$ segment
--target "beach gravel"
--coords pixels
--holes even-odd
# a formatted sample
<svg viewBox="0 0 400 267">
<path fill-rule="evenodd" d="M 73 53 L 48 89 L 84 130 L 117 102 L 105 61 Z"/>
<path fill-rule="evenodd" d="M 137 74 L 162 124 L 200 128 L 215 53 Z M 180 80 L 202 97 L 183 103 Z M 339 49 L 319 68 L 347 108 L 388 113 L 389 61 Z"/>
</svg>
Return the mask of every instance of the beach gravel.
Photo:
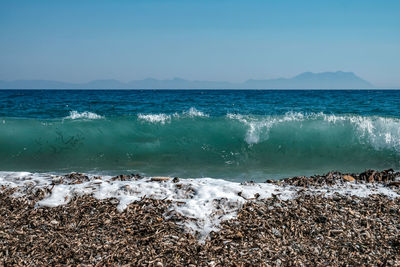
<svg viewBox="0 0 400 267">
<path fill-rule="evenodd" d="M 115 199 L 98 200 L 89 195 L 76 196 L 68 204 L 50 208 L 37 206 L 37 201 L 45 194 L 40 191 L 31 196 L 13 197 L 14 189 L 2 188 L 0 195 L 0 265 L 9 266 L 17 265 L 24 266 L 78 265 L 93 266 L 113 265 L 126 266 L 327 266 L 400 266 L 400 199 L 377 194 L 362 198 L 355 196 L 335 194 L 329 197 L 303 191 L 295 198 L 284 200 L 274 197 L 268 199 L 249 201 L 242 206 L 235 218 L 222 222 L 219 231 L 212 231 L 204 242 L 200 242 L 196 235 L 183 230 L 180 223 L 187 218 L 171 213 L 170 201 L 144 198 L 131 204 L 124 211 L 118 211 Z M 303 186 L 313 182 L 309 178 L 293 178 L 286 183 Z M 325 180 L 324 184 L 334 184 L 336 180 L 343 182 L 341 174 L 336 177 L 332 175 Z M 354 180 L 361 179 L 370 180 L 371 175 L 353 175 Z M 315 183 L 322 183 L 323 178 L 319 175 Z M 393 182 L 391 178 L 386 183 Z M 344 178 L 344 182 L 351 180 Z"/>
</svg>

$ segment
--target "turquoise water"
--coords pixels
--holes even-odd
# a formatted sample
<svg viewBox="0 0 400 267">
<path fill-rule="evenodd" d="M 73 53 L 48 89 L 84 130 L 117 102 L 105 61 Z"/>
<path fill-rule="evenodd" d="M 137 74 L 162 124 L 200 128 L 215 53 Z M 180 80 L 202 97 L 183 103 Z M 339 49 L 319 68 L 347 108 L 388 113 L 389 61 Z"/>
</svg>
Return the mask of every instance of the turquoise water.
<svg viewBox="0 0 400 267">
<path fill-rule="evenodd" d="M 138 172 L 147 175 L 167 175 L 183 177 L 209 177 L 236 180 L 261 180 L 297 175 L 307 175 L 335 170 L 357 172 L 370 168 L 382 169 L 389 168 L 400 169 L 400 91 L 265 91 L 231 90 L 223 91 L 189 90 L 146 91 L 134 90 L 69 91 L 65 90 L 2 90 L 0 94 L 0 171 L 67 172 L 75 171 L 113 174 Z"/>
</svg>

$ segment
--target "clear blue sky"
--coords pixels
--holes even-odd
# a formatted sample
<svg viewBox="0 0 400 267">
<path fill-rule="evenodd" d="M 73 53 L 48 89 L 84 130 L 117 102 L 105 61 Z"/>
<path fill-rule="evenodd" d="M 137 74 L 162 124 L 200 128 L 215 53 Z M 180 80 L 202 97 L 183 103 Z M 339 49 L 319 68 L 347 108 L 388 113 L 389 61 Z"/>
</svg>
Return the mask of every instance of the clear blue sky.
<svg viewBox="0 0 400 267">
<path fill-rule="evenodd" d="M 0 0 L 0 79 L 6 80 L 23 79 L 43 79 L 73 82 L 82 82 L 95 79 L 115 79 L 126 81 L 151 77 L 163 79 L 178 77 L 193 80 L 224 80 L 237 82 L 252 78 L 257 79 L 283 77 L 289 77 L 305 71 L 319 72 L 340 70 L 353 72 L 378 86 L 391 87 L 400 86 L 400 0 L 371 1 L 367 0 L 303 1 L 297 0 L 251 1 L 200 0 L 196 1 L 146 0 L 141 1 L 129 0 Z"/>
</svg>

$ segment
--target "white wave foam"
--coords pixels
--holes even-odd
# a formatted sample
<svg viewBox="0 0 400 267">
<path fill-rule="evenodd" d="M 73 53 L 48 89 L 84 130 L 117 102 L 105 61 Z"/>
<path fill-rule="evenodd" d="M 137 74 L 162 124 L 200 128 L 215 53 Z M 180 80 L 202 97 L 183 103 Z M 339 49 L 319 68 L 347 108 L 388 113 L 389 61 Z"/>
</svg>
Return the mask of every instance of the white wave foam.
<svg viewBox="0 0 400 267">
<path fill-rule="evenodd" d="M 304 121 L 307 116 L 301 113 L 297 112 L 289 112 L 282 116 L 255 116 L 249 115 L 233 114 L 229 113 L 225 116 L 230 119 L 237 120 L 248 126 L 248 131 L 246 132 L 245 141 L 250 145 L 256 144 L 260 142 L 260 141 L 264 141 L 268 140 L 269 136 L 269 132 L 273 126 L 280 123 L 296 121 Z"/>
<path fill-rule="evenodd" d="M 189 231 L 198 231 L 203 239 L 212 231 L 217 231 L 221 222 L 235 217 L 241 206 L 247 201 L 251 201 L 259 194 L 258 200 L 271 198 L 273 194 L 284 200 L 296 197 L 301 188 L 289 186 L 283 186 L 267 183 L 245 183 L 241 184 L 224 180 L 208 178 L 190 179 L 182 179 L 176 184 L 171 180 L 163 182 L 153 181 L 149 178 L 129 181 L 112 181 L 111 176 L 91 176 L 89 181 L 78 184 L 57 184 L 53 187 L 52 182 L 60 181 L 60 176 L 49 174 L 42 174 L 23 172 L 0 172 L 0 186 L 17 187 L 18 191 L 14 196 L 22 196 L 26 189 L 52 187 L 51 194 L 40 201 L 37 205 L 52 207 L 67 204 L 73 196 L 89 194 L 98 199 L 116 198 L 119 202 L 117 207 L 121 212 L 131 203 L 146 197 L 156 199 L 163 199 L 172 200 L 169 216 L 175 212 L 194 220 L 188 220 L 181 225 Z M 382 194 L 392 198 L 400 197 L 396 192 L 380 184 L 366 184 L 349 183 L 325 188 L 308 188 L 310 193 L 322 194 L 328 197 L 335 193 L 346 195 L 353 195 L 361 197 L 366 197 L 372 194 Z"/>
<path fill-rule="evenodd" d="M 377 117 L 373 117 L 371 118 L 354 118 L 351 122 L 357 126 L 361 137 L 366 138 L 371 145 L 377 150 L 388 148 L 394 148 L 398 152 L 400 152 L 400 121 L 397 119 Z"/>
<path fill-rule="evenodd" d="M 209 117 L 209 115 L 204 113 L 201 111 L 200 111 L 193 107 L 191 107 L 188 111 L 184 111 L 183 114 L 184 115 L 186 115 L 190 117 Z"/>
<path fill-rule="evenodd" d="M 400 120 L 396 118 L 388 118 L 376 116 L 343 115 L 327 115 L 322 113 L 315 117 L 317 118 L 320 117 L 325 121 L 334 124 L 342 124 L 348 123 L 353 126 L 354 130 L 358 135 L 358 139 L 362 142 L 368 142 L 373 148 L 377 150 L 385 149 L 393 149 L 398 152 L 400 152 Z"/>
<path fill-rule="evenodd" d="M 104 118 L 104 117 L 92 112 L 85 111 L 83 112 L 74 111 L 70 111 L 69 116 L 68 116 L 63 119 L 73 119 L 71 120 L 78 119 L 100 119 Z"/>
<path fill-rule="evenodd" d="M 226 118 L 237 120 L 245 124 L 248 128 L 245 139 L 248 144 L 252 145 L 268 139 L 270 130 L 278 125 L 290 122 L 297 122 L 302 123 L 298 126 L 302 128 L 307 121 L 321 121 L 327 123 L 327 126 L 339 125 L 346 126 L 346 124 L 352 127 L 356 137 L 358 138 L 360 142 L 368 142 L 374 149 L 378 150 L 386 148 L 393 149 L 400 153 L 400 119 L 394 118 L 388 118 L 376 116 L 343 115 L 325 114 L 321 112 L 319 113 L 312 113 L 306 114 L 298 112 L 288 112 L 281 116 L 257 116 L 234 114 L 227 114 Z"/>
<path fill-rule="evenodd" d="M 172 118 L 178 119 L 180 118 L 184 118 L 205 117 L 209 117 L 209 115 L 202 112 L 198 110 L 193 107 L 191 107 L 188 111 L 184 111 L 181 113 L 177 113 L 177 112 L 171 115 L 166 114 L 162 113 L 158 114 L 138 114 L 138 119 L 148 121 L 146 122 L 155 123 L 162 123 L 160 124 L 170 123 Z"/>
<path fill-rule="evenodd" d="M 172 116 L 164 114 L 160 113 L 162 114 L 138 114 L 138 118 L 141 120 L 142 120 L 153 123 L 158 123 L 165 124 L 166 122 L 170 122 Z"/>
<path fill-rule="evenodd" d="M 260 119 L 255 117 L 242 115 L 238 114 L 227 114 L 227 118 L 237 120 L 248 126 L 248 130 L 245 137 L 245 141 L 250 145 L 256 144 L 259 143 L 262 134 L 264 134 L 264 136 L 263 140 L 264 140 L 268 139 L 268 135 L 270 128 L 274 125 L 274 121 L 270 119 Z"/>
<path fill-rule="evenodd" d="M 269 132 L 273 126 L 280 123 L 296 121 L 304 121 L 307 116 L 301 113 L 297 112 L 289 112 L 282 116 L 257 116 L 236 114 L 232 114 L 228 113 L 226 116 L 227 118 L 237 120 L 243 123 L 248 127 L 248 131 L 246 132 L 245 141 L 250 145 L 256 144 L 262 141 L 267 140 L 269 136 Z"/>
</svg>

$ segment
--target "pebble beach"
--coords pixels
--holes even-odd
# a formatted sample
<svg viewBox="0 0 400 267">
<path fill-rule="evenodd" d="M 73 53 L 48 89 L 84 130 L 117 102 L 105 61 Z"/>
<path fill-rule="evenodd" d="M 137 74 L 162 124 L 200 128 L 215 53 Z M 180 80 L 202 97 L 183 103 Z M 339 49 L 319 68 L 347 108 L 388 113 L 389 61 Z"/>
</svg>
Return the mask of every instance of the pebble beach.
<svg viewBox="0 0 400 267">
<path fill-rule="evenodd" d="M 344 174 L 336 172 L 308 177 L 296 177 L 280 180 L 270 180 L 260 183 L 225 184 L 225 195 L 192 205 L 202 188 L 189 179 L 162 177 L 142 177 L 138 175 L 121 175 L 107 179 L 75 173 L 62 176 L 47 177 L 48 183 L 30 179 L 31 174 L 25 174 L 23 182 L 11 184 L 3 175 L 1 182 L 0 207 L 0 263 L 5 266 L 16 265 L 33 266 L 66 265 L 102 266 L 106 265 L 149 266 L 305 266 L 313 265 L 339 266 L 400 266 L 400 200 L 399 196 L 400 174 L 392 170 L 380 171 L 371 170 L 358 174 Z M 162 191 L 165 197 L 130 192 L 131 199 L 121 206 L 127 195 L 123 195 L 120 182 L 133 187 L 143 181 L 154 189 L 155 185 L 172 190 L 176 195 Z M 99 181 L 118 187 L 118 192 L 107 197 L 98 195 L 98 191 L 78 191 L 76 186 L 92 186 L 93 181 L 103 187 Z M 65 189 L 65 202 L 54 203 L 54 191 Z M 196 217 L 197 204 L 210 211 Z"/>
</svg>

